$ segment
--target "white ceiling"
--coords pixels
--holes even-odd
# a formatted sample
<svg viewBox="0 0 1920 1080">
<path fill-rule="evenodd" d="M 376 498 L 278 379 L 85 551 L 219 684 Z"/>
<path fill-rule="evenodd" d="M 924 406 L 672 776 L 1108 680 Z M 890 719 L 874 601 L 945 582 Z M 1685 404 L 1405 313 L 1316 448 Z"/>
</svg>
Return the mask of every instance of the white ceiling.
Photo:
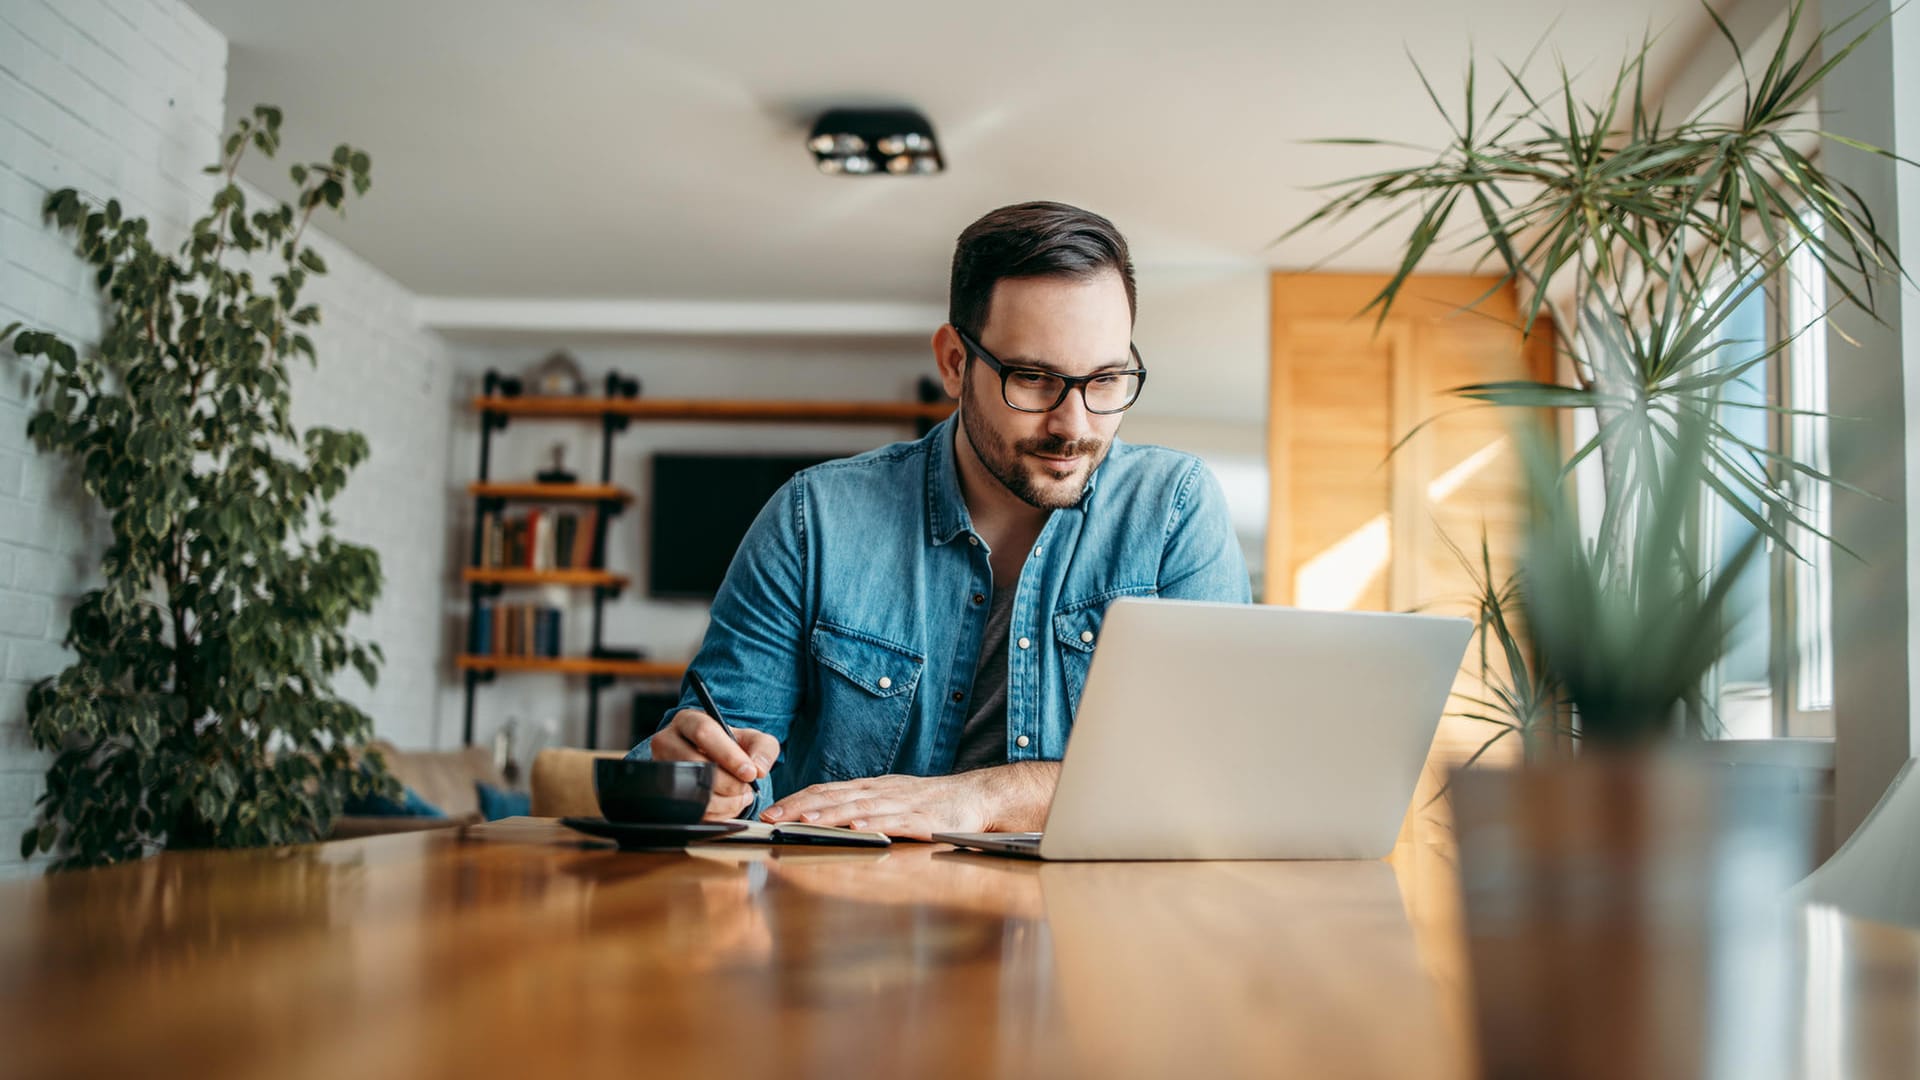
<svg viewBox="0 0 1920 1080">
<path fill-rule="evenodd" d="M 1378 151 L 1300 145 L 1307 138 L 1362 135 L 1437 144 L 1446 134 L 1407 58 L 1419 58 L 1446 100 L 1456 102 L 1468 54 L 1483 58 L 1483 88 L 1501 58 L 1517 63 L 1543 38 L 1584 78 L 1604 78 L 1649 27 L 1661 32 L 1654 71 L 1666 77 L 1705 43 L 1710 27 L 1696 0 L 1618 0 L 1555 7 L 1532 0 L 1373 0 L 1359 3 L 976 0 L 966 3 L 607 0 L 188 0 L 229 38 L 229 115 L 266 101 L 285 108 L 287 145 L 278 163 L 244 170 L 254 182 L 285 195 L 285 166 L 349 141 L 371 152 L 375 187 L 328 231 L 415 292 L 434 297 L 569 298 L 943 302 L 953 239 L 969 221 L 996 205 L 1036 198 L 1064 199 L 1108 214 L 1129 237 L 1142 267 L 1312 264 L 1333 248 L 1326 236 L 1267 246 L 1320 201 L 1307 187 L 1393 161 Z M 950 172 L 931 179 L 820 176 L 803 146 L 806 125 L 829 104 L 908 103 L 928 112 L 943 142 Z M 1395 237 L 1381 235 L 1334 264 L 1355 269 L 1389 264 Z"/>
</svg>

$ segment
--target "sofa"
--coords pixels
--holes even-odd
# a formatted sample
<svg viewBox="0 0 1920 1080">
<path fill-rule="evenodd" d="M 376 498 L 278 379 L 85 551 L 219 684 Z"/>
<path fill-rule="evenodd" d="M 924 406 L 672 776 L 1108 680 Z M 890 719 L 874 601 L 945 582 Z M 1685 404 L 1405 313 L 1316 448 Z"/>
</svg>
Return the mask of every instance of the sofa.
<svg viewBox="0 0 1920 1080">
<path fill-rule="evenodd" d="M 380 751 L 392 776 L 444 813 L 446 817 L 343 815 L 336 819 L 328 839 L 335 839 L 442 828 L 478 823 L 483 820 L 475 784 L 479 780 L 503 789 L 510 786 L 494 764 L 490 749 L 474 746 L 453 750 L 402 751 L 385 740 L 375 740 L 368 748 Z"/>
</svg>

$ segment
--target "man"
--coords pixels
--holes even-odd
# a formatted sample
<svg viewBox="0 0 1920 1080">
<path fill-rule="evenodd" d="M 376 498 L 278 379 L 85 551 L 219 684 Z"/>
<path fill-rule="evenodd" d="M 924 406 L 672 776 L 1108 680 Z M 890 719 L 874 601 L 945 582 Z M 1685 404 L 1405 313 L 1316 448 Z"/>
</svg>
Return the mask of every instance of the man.
<svg viewBox="0 0 1920 1080">
<path fill-rule="evenodd" d="M 629 757 L 713 761 L 718 769 L 708 816 L 847 826 L 926 840 L 935 831 L 1020 831 L 1041 829 L 1105 607 L 1121 595 L 1248 602 L 1249 581 L 1218 484 L 1197 458 L 1163 448 L 1122 444 L 1116 429 L 1145 384 L 1145 366 L 1131 344 L 1136 285 L 1125 240 L 1106 218 L 1063 204 L 1035 202 L 993 210 L 960 236 L 952 265 L 949 322 L 933 334 L 932 347 L 942 380 L 960 407 L 924 437 L 803 471 L 769 501 L 744 540 L 716 598 L 704 644 L 693 662 L 739 742 L 701 709 L 689 688 L 663 727 Z M 1168 717 L 1169 745 L 1203 737 L 1198 717 Z"/>
</svg>

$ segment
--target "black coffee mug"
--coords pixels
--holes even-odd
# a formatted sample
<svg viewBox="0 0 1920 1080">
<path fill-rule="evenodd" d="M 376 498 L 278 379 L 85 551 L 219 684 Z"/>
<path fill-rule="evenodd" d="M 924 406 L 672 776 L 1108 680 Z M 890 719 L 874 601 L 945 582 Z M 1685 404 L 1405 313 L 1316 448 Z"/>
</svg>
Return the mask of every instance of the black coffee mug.
<svg viewBox="0 0 1920 1080">
<path fill-rule="evenodd" d="M 594 761 L 595 792 L 603 815 L 608 821 L 629 824 L 691 824 L 701 821 L 711 796 L 715 766 L 709 762 L 654 761 L 605 758 Z"/>
</svg>

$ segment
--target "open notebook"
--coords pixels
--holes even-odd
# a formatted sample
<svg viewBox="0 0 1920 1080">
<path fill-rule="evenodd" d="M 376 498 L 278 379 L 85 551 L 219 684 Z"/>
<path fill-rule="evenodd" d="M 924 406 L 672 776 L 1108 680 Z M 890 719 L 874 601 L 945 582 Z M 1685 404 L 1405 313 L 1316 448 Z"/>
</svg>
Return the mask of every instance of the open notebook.
<svg viewBox="0 0 1920 1080">
<path fill-rule="evenodd" d="M 861 831 L 838 827 L 803 824 L 784 824 L 776 825 L 750 820 L 743 830 L 697 841 L 704 844 L 744 843 L 749 844 L 788 844 L 869 847 L 889 847 L 892 841 L 884 833 Z"/>
</svg>

